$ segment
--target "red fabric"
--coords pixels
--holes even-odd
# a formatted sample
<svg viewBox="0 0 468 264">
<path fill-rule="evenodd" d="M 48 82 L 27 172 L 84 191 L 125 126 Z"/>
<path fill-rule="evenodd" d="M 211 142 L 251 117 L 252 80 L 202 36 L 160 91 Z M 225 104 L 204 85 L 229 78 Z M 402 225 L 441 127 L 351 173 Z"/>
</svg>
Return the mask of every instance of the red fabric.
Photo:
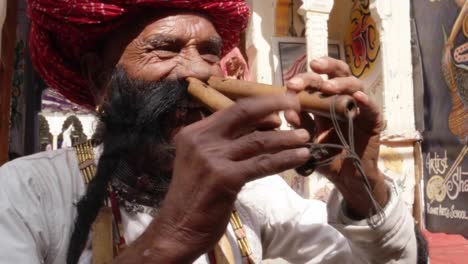
<svg viewBox="0 0 468 264">
<path fill-rule="evenodd" d="M 428 242 L 429 250 L 430 264 L 461 264 L 468 263 L 468 240 L 460 235 L 452 235 L 441 233 L 431 233 L 424 229 L 423 233 L 426 238 Z"/>
<path fill-rule="evenodd" d="M 209 14 L 212 18 L 213 23 L 224 41 L 223 54 L 227 53 L 238 44 L 241 32 L 246 28 L 250 13 L 249 6 L 242 0 L 222 1 L 203 0 L 84 0 L 28 0 L 28 11 L 31 21 L 30 41 L 29 42 L 32 62 L 37 71 L 49 86 L 57 90 L 70 100 L 74 102 L 89 108 L 94 108 L 92 96 L 88 88 L 86 79 L 81 75 L 80 60 L 87 52 L 91 51 L 114 30 L 122 24 L 127 22 L 131 23 L 132 16 L 130 12 L 138 12 L 137 8 L 176 8 L 199 11 Z"/>
</svg>

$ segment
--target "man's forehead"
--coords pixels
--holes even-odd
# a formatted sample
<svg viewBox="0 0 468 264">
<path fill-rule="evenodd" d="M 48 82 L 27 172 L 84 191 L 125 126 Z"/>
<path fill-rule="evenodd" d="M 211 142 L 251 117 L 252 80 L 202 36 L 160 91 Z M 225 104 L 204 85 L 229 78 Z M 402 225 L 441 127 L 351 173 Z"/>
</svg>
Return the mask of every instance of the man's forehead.
<svg viewBox="0 0 468 264">
<path fill-rule="evenodd" d="M 189 38 L 191 34 L 184 34 L 184 30 L 189 28 L 195 19 L 200 19 L 205 22 L 204 27 L 197 31 L 198 33 L 197 38 L 210 46 L 222 48 L 223 41 L 218 33 L 209 16 L 201 12 L 178 9 L 150 9 L 134 14 L 135 18 L 132 23 L 124 24 L 118 31 L 105 41 L 102 57 L 104 61 L 106 68 L 111 68 L 118 61 L 120 56 L 131 42 L 137 41 L 145 45 L 150 45 L 154 41 L 180 41 L 185 42 Z M 207 26 L 213 30 L 208 30 Z"/>
<path fill-rule="evenodd" d="M 144 39 L 154 38 L 154 35 L 161 35 L 170 36 L 174 38 L 181 37 L 184 35 L 189 35 L 195 32 L 201 37 L 210 38 L 213 40 L 216 38 L 220 39 L 215 27 L 211 21 L 211 18 L 205 14 L 199 12 L 180 10 L 165 10 L 152 14 L 148 14 L 144 22 L 144 27 L 142 30 L 141 34 Z"/>
</svg>

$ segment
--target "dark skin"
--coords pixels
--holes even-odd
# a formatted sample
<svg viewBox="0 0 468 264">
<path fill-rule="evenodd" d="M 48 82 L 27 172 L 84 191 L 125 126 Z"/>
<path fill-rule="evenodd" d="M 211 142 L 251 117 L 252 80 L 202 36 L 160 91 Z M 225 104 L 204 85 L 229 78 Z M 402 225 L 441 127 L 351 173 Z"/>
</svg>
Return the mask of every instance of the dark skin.
<svg viewBox="0 0 468 264">
<path fill-rule="evenodd" d="M 381 130 L 381 116 L 376 106 L 362 91 L 363 84 L 351 75 L 349 69 L 345 63 L 329 58 L 324 58 L 311 64 L 312 72 L 299 75 L 288 83 L 289 93 L 283 96 L 272 96 L 239 100 L 235 105 L 174 131 L 173 141 L 176 147 L 176 157 L 173 165 L 172 180 L 158 217 L 154 219 L 143 234 L 116 259 L 114 263 L 190 263 L 213 247 L 225 231 L 236 196 L 246 182 L 277 173 L 302 165 L 309 158 L 308 149 L 300 147 L 312 138 L 319 138 L 319 142 L 336 143 L 334 133 L 330 131 L 330 123 L 320 119 L 316 121 L 318 128 L 313 136 L 303 128 L 289 131 L 269 130 L 258 131 L 257 127 L 279 127 L 278 119 L 270 117 L 279 111 L 287 111 L 287 120 L 299 128 L 302 120 L 304 126 L 311 128 L 312 124 L 304 115 L 300 115 L 300 106 L 295 93 L 311 87 L 330 94 L 350 94 L 355 98 L 362 112 L 356 119 L 356 149 L 361 158 L 377 201 L 384 207 L 388 199 L 383 177 L 377 167 L 377 160 L 379 148 L 379 134 Z M 163 79 L 184 79 L 191 76 L 206 81 L 211 75 L 222 75 L 219 63 L 221 47 L 220 36 L 207 17 L 193 13 L 169 12 L 146 18 L 137 26 L 125 28 L 110 41 L 103 56 L 88 55 L 85 59 L 84 67 L 94 88 L 97 105 L 105 99 L 108 71 L 117 65 L 123 66 L 131 78 L 152 81 Z M 367 216 L 370 206 L 369 200 L 363 189 L 360 177 L 350 163 L 337 159 L 332 165 L 321 170 L 340 190 L 355 216 L 362 218 Z M 151 157 L 141 156 L 142 160 L 152 166 Z M 322 80 L 319 74 L 329 74 L 330 81 Z"/>
</svg>

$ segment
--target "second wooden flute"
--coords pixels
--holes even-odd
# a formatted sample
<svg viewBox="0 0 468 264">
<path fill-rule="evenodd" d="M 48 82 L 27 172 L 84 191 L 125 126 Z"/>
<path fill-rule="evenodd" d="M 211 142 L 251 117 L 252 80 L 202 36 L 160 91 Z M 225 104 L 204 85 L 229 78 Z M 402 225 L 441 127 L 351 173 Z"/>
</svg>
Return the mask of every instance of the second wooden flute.
<svg viewBox="0 0 468 264">
<path fill-rule="evenodd" d="M 229 106 L 235 103 L 229 98 L 236 99 L 246 97 L 263 96 L 268 95 L 283 94 L 287 91 L 285 87 L 277 87 L 270 85 L 257 83 L 246 81 L 216 77 L 211 77 L 208 81 L 208 85 L 194 78 L 188 78 L 189 84 L 188 92 L 212 111 L 216 111 Z M 329 117 L 331 104 L 333 104 L 338 118 L 342 119 L 353 118 L 357 115 L 357 105 L 354 99 L 348 95 L 327 96 L 319 92 L 311 92 L 304 91 L 297 94 L 303 111 L 309 112 L 323 116 Z"/>
</svg>

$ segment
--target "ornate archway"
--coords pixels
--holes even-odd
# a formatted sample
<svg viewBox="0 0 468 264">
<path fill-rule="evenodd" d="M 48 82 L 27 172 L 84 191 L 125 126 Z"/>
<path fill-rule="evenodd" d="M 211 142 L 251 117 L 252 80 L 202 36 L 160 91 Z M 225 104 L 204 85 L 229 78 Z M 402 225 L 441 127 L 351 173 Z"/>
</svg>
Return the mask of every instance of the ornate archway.
<svg viewBox="0 0 468 264">
<path fill-rule="evenodd" d="M 63 142 L 58 144 L 60 145 L 61 147 L 64 141 L 69 139 L 64 138 L 64 134 L 66 134 L 66 131 L 70 129 L 71 126 L 73 126 L 69 134 L 71 145 L 73 145 L 77 143 L 84 142 L 87 138 L 85 134 L 83 132 L 83 127 L 81 122 L 77 116 L 73 115 L 70 115 L 64 122 L 62 126 L 62 133 L 59 134 L 58 138 L 58 142 Z"/>
</svg>

